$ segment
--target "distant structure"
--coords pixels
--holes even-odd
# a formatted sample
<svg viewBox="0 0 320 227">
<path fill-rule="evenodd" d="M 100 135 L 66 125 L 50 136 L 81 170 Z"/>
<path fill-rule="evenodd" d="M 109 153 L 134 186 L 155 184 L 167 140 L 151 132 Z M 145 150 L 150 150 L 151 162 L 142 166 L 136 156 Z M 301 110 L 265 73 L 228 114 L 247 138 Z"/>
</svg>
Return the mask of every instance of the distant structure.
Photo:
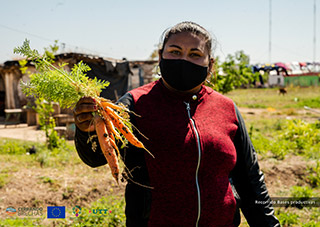
<svg viewBox="0 0 320 227">
<path fill-rule="evenodd" d="M 310 63 L 312 62 L 297 62 L 285 63 L 277 62 L 279 63 L 257 65 L 255 66 L 256 70 L 262 74 L 268 73 L 268 86 L 285 86 L 289 85 L 300 86 L 319 86 L 320 82 L 320 62 Z"/>
</svg>

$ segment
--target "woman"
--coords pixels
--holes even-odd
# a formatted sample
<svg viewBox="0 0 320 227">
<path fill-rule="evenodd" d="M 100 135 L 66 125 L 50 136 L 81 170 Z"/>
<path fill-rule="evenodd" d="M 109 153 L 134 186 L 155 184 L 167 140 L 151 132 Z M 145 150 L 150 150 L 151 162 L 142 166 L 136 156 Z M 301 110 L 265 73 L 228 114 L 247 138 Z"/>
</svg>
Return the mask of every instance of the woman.
<svg viewBox="0 0 320 227">
<path fill-rule="evenodd" d="M 162 79 L 130 91 L 119 100 L 141 117 L 131 116 L 131 121 L 148 139 L 140 138 L 146 147 L 155 156 L 155 160 L 143 150 L 133 147 L 129 147 L 121 153 L 127 168 L 128 181 L 125 194 L 127 226 L 237 226 L 240 222 L 239 206 L 244 214 L 250 226 L 280 226 L 275 216 L 265 184 L 263 175 L 259 168 L 255 151 L 249 138 L 242 118 L 234 103 L 228 98 L 203 85 L 207 77 L 211 72 L 214 61 L 211 55 L 212 41 L 209 33 L 201 26 L 192 22 L 181 22 L 165 33 L 163 42 L 159 52 L 159 63 Z M 79 101 L 74 114 L 77 127 L 75 143 L 80 157 L 88 165 L 94 167 L 107 164 L 101 152 L 92 152 L 91 144 L 87 144 L 88 131 L 94 132 L 94 127 L 89 127 L 92 116 L 91 112 L 97 110 L 91 98 L 84 98 Z"/>
</svg>

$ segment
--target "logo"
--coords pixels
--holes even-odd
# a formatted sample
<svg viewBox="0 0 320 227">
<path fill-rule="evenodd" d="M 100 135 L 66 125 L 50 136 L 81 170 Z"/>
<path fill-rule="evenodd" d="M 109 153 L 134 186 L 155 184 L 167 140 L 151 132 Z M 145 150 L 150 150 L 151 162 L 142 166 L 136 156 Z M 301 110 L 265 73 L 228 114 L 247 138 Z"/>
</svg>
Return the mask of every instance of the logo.
<svg viewBox="0 0 320 227">
<path fill-rule="evenodd" d="M 14 207 L 9 207 L 6 209 L 6 213 L 10 216 L 14 216 L 12 215 L 16 214 L 17 211 L 16 210 Z"/>
<path fill-rule="evenodd" d="M 107 209 L 94 209 L 91 211 L 90 209 L 89 213 L 92 214 L 94 214 L 100 216 L 105 216 L 112 213 L 112 211 Z"/>
<path fill-rule="evenodd" d="M 77 218 L 81 213 L 81 207 L 80 206 L 76 206 L 74 207 L 73 208 L 73 215 L 74 213 Z"/>
<path fill-rule="evenodd" d="M 65 206 L 50 206 L 48 207 L 47 208 L 47 218 L 65 218 Z"/>
<path fill-rule="evenodd" d="M 18 210 L 18 216 L 22 216 L 33 217 L 42 216 L 43 214 L 43 209 L 41 206 L 40 208 L 36 207 L 19 207 Z"/>
</svg>

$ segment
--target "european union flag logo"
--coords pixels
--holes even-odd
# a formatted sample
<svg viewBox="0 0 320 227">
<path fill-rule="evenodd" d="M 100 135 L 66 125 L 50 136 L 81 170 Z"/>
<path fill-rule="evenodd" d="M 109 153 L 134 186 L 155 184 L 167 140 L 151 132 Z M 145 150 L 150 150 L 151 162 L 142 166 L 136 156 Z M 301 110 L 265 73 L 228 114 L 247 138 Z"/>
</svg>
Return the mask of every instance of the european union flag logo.
<svg viewBox="0 0 320 227">
<path fill-rule="evenodd" d="M 47 208 L 47 218 L 65 218 L 65 206 L 50 206 L 48 207 Z"/>
</svg>

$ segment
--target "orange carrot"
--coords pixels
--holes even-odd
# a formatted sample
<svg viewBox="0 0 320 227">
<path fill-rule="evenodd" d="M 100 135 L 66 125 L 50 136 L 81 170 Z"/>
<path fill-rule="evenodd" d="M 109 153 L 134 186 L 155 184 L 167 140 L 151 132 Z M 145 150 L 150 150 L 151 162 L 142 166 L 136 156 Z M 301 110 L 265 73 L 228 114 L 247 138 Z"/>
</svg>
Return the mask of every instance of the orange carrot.
<svg viewBox="0 0 320 227">
<path fill-rule="evenodd" d="M 104 111 L 100 111 L 104 119 L 106 124 L 107 130 L 114 134 L 114 136 L 118 139 L 123 143 L 124 143 L 124 142 L 121 137 L 121 136 L 115 128 L 111 120 L 109 115 Z"/>
<path fill-rule="evenodd" d="M 146 149 L 142 142 L 138 140 L 130 130 L 120 119 L 121 117 L 116 114 L 111 108 L 107 107 L 105 109 L 109 115 L 111 120 L 115 126 L 125 137 L 131 144 L 137 147 L 145 149 L 153 158 L 155 157 L 151 154 L 151 152 Z"/>
<path fill-rule="evenodd" d="M 97 116 L 94 117 L 95 127 L 96 131 L 101 149 L 108 163 L 112 173 L 112 175 L 118 183 L 119 177 L 119 165 L 117 156 L 115 151 L 111 143 L 111 140 L 109 136 L 108 137 L 108 132 L 104 121 L 101 117 Z"/>
<path fill-rule="evenodd" d="M 114 139 L 110 139 L 110 142 L 112 146 L 117 152 L 117 155 L 119 158 L 120 152 L 116 143 Z M 110 138 L 111 138 L 114 136 L 111 134 Z"/>
<path fill-rule="evenodd" d="M 130 113 L 132 113 L 137 116 L 140 117 L 139 115 L 132 111 L 131 111 L 123 105 L 119 105 L 115 104 L 108 100 L 103 98 L 101 98 L 100 101 L 100 105 L 104 108 L 110 107 L 112 109 L 119 111 L 124 111 Z"/>
<path fill-rule="evenodd" d="M 101 98 L 101 104 L 104 108 L 109 107 L 113 109 L 121 111 L 122 110 L 129 112 L 131 111 L 126 108 L 126 107 L 118 105 L 115 104 L 110 101 L 106 100 L 108 99 Z"/>
</svg>

